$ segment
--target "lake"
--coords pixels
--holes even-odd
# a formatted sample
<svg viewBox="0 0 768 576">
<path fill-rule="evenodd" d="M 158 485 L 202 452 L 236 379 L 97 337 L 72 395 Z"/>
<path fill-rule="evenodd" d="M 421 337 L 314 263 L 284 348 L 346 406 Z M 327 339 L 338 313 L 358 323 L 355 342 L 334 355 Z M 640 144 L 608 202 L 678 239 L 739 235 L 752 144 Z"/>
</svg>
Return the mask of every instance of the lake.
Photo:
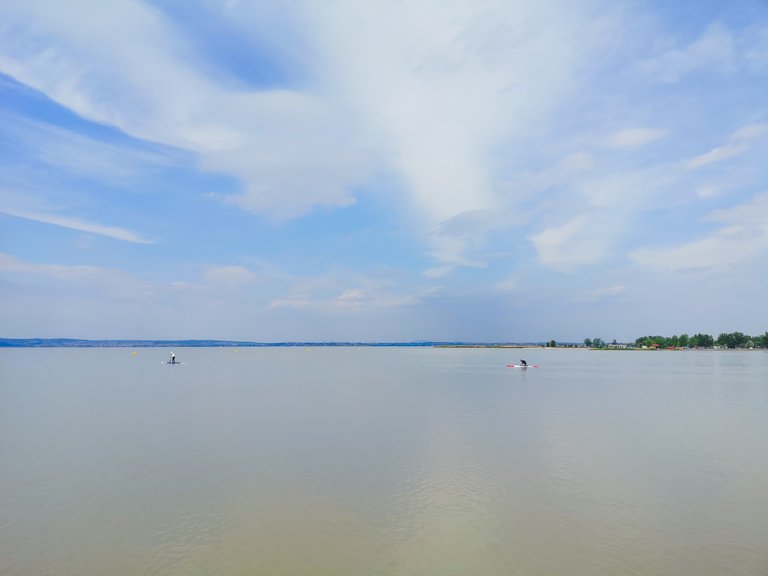
<svg viewBox="0 0 768 576">
<path fill-rule="evenodd" d="M 0 573 L 6 576 L 69 575 L 328 575 L 715 576 L 768 574 L 768 353 L 764 351 L 684 351 L 670 352 L 421 348 L 183 348 L 174 350 L 182 365 L 165 366 L 170 349 L 0 349 Z M 509 369 L 505 365 L 523 357 L 541 368 Z"/>
</svg>

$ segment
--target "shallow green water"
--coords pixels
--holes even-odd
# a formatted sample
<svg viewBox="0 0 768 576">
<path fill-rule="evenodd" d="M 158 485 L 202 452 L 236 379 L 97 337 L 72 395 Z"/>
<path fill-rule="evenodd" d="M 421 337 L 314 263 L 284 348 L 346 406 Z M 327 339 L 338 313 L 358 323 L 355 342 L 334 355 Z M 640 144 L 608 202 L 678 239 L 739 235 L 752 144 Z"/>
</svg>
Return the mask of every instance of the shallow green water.
<svg viewBox="0 0 768 576">
<path fill-rule="evenodd" d="M 594 352 L 590 351 L 396 348 L 261 348 L 257 349 L 175 349 L 182 366 L 165 366 L 169 351 L 157 349 L 0 349 L 0 573 L 4 575 L 442 575 L 768 575 L 768 352 Z M 506 369 L 522 356 L 541 369 Z"/>
</svg>

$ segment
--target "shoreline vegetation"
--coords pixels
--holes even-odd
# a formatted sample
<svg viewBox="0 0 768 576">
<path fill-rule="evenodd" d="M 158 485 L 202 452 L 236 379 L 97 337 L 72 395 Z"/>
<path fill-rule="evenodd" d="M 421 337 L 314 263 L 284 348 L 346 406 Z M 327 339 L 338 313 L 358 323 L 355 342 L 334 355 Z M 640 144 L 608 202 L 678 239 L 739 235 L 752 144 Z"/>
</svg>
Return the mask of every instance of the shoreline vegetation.
<svg viewBox="0 0 768 576">
<path fill-rule="evenodd" d="M 0 348 L 37 348 L 41 347 L 80 348 L 122 347 L 130 348 L 179 347 L 381 347 L 483 348 L 522 349 L 532 348 L 565 349 L 578 348 L 596 350 L 678 350 L 701 349 L 768 349 L 768 331 L 761 335 L 751 337 L 740 332 L 722 333 L 716 339 L 708 334 L 661 336 L 643 336 L 630 343 L 613 340 L 610 344 L 599 338 L 585 338 L 582 343 L 550 341 L 546 342 L 465 342 L 455 341 L 449 342 L 427 341 L 405 342 L 260 342 L 217 340 L 122 340 L 118 339 L 104 340 L 30 338 L 26 339 L 0 338 Z"/>
<path fill-rule="evenodd" d="M 584 339 L 584 347 L 594 349 L 669 350 L 706 349 L 768 349 L 768 330 L 763 335 L 750 336 L 740 332 L 722 333 L 715 339 L 712 335 L 699 333 L 692 336 L 687 334 L 675 335 L 668 337 L 658 335 L 652 336 L 643 336 L 638 338 L 632 343 L 618 343 L 614 339 L 610 345 L 599 338 L 593 339 Z"/>
</svg>

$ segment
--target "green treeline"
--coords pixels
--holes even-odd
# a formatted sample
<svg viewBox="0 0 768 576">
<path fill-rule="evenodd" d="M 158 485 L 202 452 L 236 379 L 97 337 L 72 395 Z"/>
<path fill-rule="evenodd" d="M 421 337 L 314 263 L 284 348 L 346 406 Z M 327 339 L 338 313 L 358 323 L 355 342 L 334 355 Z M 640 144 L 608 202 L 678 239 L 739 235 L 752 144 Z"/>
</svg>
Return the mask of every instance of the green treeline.
<svg viewBox="0 0 768 576">
<path fill-rule="evenodd" d="M 756 336 L 746 335 L 740 332 L 722 333 L 715 339 L 712 335 L 699 333 L 692 336 L 684 334 L 667 337 L 658 335 L 652 336 L 643 336 L 636 339 L 634 343 L 635 347 L 658 348 L 711 348 L 716 347 L 733 349 L 740 348 L 768 348 L 768 330 L 764 334 Z M 586 338 L 583 343 L 588 347 L 599 348 L 611 347 L 599 338 L 593 339 Z M 617 344 L 614 340 L 613 345 Z"/>
</svg>

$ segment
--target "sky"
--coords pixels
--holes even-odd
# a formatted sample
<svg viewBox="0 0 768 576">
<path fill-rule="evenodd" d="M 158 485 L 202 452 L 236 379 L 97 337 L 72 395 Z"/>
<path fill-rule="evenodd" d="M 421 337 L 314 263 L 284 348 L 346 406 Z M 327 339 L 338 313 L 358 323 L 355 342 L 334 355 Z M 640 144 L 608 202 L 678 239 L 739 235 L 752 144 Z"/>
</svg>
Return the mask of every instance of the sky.
<svg viewBox="0 0 768 576">
<path fill-rule="evenodd" d="M 768 330 L 768 6 L 764 0 L 605 1 L 601 0 L 281 1 L 273 0 L 11 0 L 0 3 L 0 337 L 219 339 L 259 341 L 465 341 L 496 342 L 581 341 L 585 338 L 626 341 L 648 334 L 744 332 L 755 336 Z"/>
</svg>

